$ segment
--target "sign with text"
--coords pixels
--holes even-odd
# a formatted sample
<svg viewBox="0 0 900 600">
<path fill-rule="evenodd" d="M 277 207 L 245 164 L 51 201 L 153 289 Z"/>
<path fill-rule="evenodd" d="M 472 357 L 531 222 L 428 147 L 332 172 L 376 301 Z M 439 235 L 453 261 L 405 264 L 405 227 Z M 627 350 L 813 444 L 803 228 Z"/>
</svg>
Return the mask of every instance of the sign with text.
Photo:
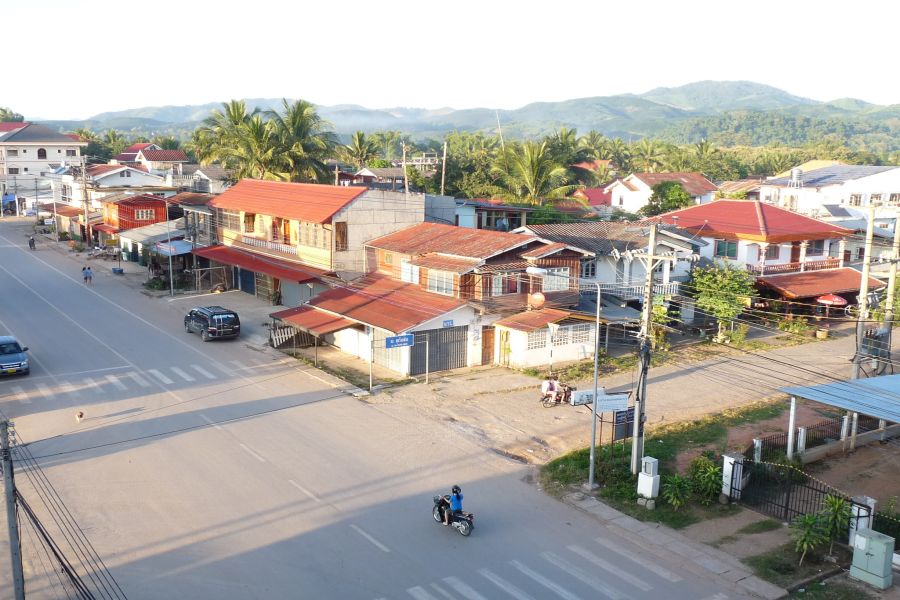
<svg viewBox="0 0 900 600">
<path fill-rule="evenodd" d="M 614 394 L 606 394 L 604 390 L 600 389 L 598 394 L 597 413 L 608 412 L 623 411 L 627 408 L 628 398 L 628 394 L 624 393 Z M 585 405 L 590 405 L 593 401 L 593 390 L 580 390 L 573 392 L 570 403 L 574 406 Z"/>
<path fill-rule="evenodd" d="M 407 334 L 405 335 L 394 336 L 385 338 L 385 348 L 390 349 L 392 348 L 409 347 L 414 345 L 414 334 Z"/>
<path fill-rule="evenodd" d="M 615 418 L 614 433 L 613 437 L 614 441 L 623 440 L 632 437 L 633 432 L 634 410 L 634 406 L 625 410 L 615 412 Z"/>
<path fill-rule="evenodd" d="M 454 321 L 452 320 L 444 320 L 443 323 L 443 328 L 450 328 L 454 326 Z"/>
</svg>

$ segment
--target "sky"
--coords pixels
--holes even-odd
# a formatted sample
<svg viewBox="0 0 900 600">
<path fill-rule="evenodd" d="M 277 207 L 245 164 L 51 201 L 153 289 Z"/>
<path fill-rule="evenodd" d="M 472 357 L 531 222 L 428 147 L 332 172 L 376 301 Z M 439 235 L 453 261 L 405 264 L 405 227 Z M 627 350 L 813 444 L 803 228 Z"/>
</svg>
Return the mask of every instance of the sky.
<svg viewBox="0 0 900 600">
<path fill-rule="evenodd" d="M 0 0 L 0 20 L 17 25 L 3 28 L 5 55 L 0 103 L 32 119 L 82 119 L 103 112 L 150 106 L 201 104 L 239 98 L 301 98 L 321 105 L 356 104 L 371 108 L 517 108 L 532 102 L 642 92 L 704 80 L 747 80 L 771 85 L 796 95 L 824 101 L 850 96 L 879 104 L 900 104 L 900 79 L 895 72 L 899 50 L 895 34 L 900 2 L 862 0 L 838 3 L 833 0 L 685 0 L 577 1 L 491 0 L 306 2 L 294 0 L 157 0 L 141 3 L 101 0 Z"/>
</svg>

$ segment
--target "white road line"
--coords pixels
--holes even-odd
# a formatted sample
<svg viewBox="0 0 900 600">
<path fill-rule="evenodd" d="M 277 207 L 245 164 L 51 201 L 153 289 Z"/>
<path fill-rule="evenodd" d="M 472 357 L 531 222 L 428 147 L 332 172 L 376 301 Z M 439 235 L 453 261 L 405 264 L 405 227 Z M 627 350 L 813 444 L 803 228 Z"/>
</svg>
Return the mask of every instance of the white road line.
<svg viewBox="0 0 900 600">
<path fill-rule="evenodd" d="M 532 597 L 511 583 L 486 568 L 484 568 L 477 570 L 480 574 L 509 595 L 518 600 L 534 600 Z"/>
<path fill-rule="evenodd" d="M 578 596 L 533 570 L 518 561 L 514 560 L 509 563 L 522 573 L 566 600 L 581 600 Z"/>
<path fill-rule="evenodd" d="M 23 388 L 18 386 L 14 386 L 16 387 L 11 387 L 11 390 L 14 394 L 15 399 L 20 402 L 24 404 L 30 404 L 31 400 L 28 396 Z"/>
<path fill-rule="evenodd" d="M 542 552 L 541 557 L 576 579 L 589 586 L 605 597 L 611 600 L 628 600 L 629 596 L 618 590 L 608 585 L 604 582 L 586 573 L 561 557 L 551 552 Z"/>
<path fill-rule="evenodd" d="M 239 443 L 240 447 L 242 448 L 249 454 L 255 458 L 260 462 L 266 462 L 264 458 L 260 455 L 252 450 L 243 443 Z"/>
<path fill-rule="evenodd" d="M 59 387 L 63 393 L 73 395 L 75 395 L 77 391 L 71 383 L 67 382 L 60 382 Z"/>
<path fill-rule="evenodd" d="M 225 375 L 230 376 L 234 375 L 234 371 L 218 363 L 212 363 L 212 366 L 221 372 Z"/>
<path fill-rule="evenodd" d="M 431 583 L 430 586 L 436 592 L 447 600 L 457 600 L 450 593 L 445 590 L 435 583 Z"/>
<path fill-rule="evenodd" d="M 189 382 L 196 381 L 196 378 L 177 367 L 171 367 L 171 370 L 180 377 Z"/>
<path fill-rule="evenodd" d="M 206 421 L 206 422 L 214 427 L 218 430 L 222 430 L 223 428 L 203 414 L 200 414 L 200 417 Z"/>
<path fill-rule="evenodd" d="M 36 386 L 38 390 L 41 395 L 48 399 L 52 399 L 54 395 L 52 391 L 45 385 L 41 383 L 37 383 Z"/>
<path fill-rule="evenodd" d="M 629 559 L 646 570 L 650 571 L 671 582 L 676 583 L 684 580 L 680 576 L 658 565 L 654 564 L 649 560 L 644 560 L 634 553 L 619 547 L 614 542 L 598 536 L 595 541 L 610 550 L 624 557 Z"/>
<path fill-rule="evenodd" d="M 238 370 L 243 370 L 247 368 L 247 364 L 243 361 L 233 360 L 228 362 L 230 362 L 230 363 L 233 367 L 234 368 Z"/>
<path fill-rule="evenodd" d="M 471 600 L 487 600 L 487 599 L 465 583 L 456 577 L 447 577 L 442 579 L 443 581 L 466 599 Z"/>
<path fill-rule="evenodd" d="M 586 549 L 576 545 L 569 545 L 568 549 L 578 555 L 614 576 L 618 577 L 633 586 L 645 592 L 650 591 L 654 588 L 641 578 L 635 576 L 597 556 Z"/>
<path fill-rule="evenodd" d="M 361 528 L 354 524 L 350 524 L 350 527 L 382 551 L 388 553 L 390 552 L 390 549 Z"/>
<path fill-rule="evenodd" d="M 292 480 L 288 480 L 289 483 L 303 493 L 316 502 L 322 502 L 319 498 L 305 488 L 299 484 Z"/>
<path fill-rule="evenodd" d="M 718 593 L 711 596 L 709 596 L 701 600 L 728 600 L 728 596 L 722 593 Z"/>
<path fill-rule="evenodd" d="M 191 365 L 191 368 L 198 372 L 200 374 L 207 379 L 213 380 L 216 379 L 216 376 L 198 365 Z"/>
<path fill-rule="evenodd" d="M 128 387 L 118 380 L 118 378 L 112 375 L 106 375 L 105 378 L 108 381 L 121 391 L 127 391 Z"/>
<path fill-rule="evenodd" d="M 148 382 L 137 373 L 135 372 L 129 372 L 125 374 L 132 379 L 136 383 L 141 387 L 144 388 L 150 387 L 150 383 Z"/>
<path fill-rule="evenodd" d="M 97 384 L 94 380 L 86 377 L 83 381 L 86 388 L 90 388 L 92 392 L 97 393 L 106 393 L 103 387 Z"/>
<path fill-rule="evenodd" d="M 406 590 L 408 594 L 417 600 L 439 600 L 436 598 L 420 586 L 416 586 Z"/>
<path fill-rule="evenodd" d="M 174 383 L 174 382 L 158 370 L 154 369 L 148 369 L 146 372 L 153 376 L 162 383 L 166 385 L 170 385 Z"/>
</svg>

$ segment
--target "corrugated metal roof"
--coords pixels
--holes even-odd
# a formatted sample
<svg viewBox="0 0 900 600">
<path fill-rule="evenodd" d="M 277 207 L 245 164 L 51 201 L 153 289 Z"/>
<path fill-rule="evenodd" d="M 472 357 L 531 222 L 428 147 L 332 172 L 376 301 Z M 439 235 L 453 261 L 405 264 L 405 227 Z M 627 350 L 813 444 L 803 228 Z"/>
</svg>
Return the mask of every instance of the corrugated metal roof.
<svg viewBox="0 0 900 600">
<path fill-rule="evenodd" d="M 143 244 L 149 244 L 165 240 L 170 236 L 174 240 L 185 237 L 185 227 L 184 218 L 180 218 L 169 222 L 162 222 L 136 228 L 123 232 L 120 237 Z"/>
<path fill-rule="evenodd" d="M 895 166 L 836 165 L 801 173 L 802 187 L 819 187 L 837 184 L 870 176 L 894 169 L 900 168 Z M 784 187 L 790 184 L 790 177 L 781 177 L 768 180 L 763 184 Z"/>
<path fill-rule="evenodd" d="M 545 327 L 549 324 L 561 321 L 572 316 L 573 312 L 547 308 L 542 309 L 527 311 L 509 316 L 494 322 L 494 326 L 504 327 L 515 330 L 528 332 Z"/>
<path fill-rule="evenodd" d="M 175 162 L 188 162 L 188 158 L 184 152 L 180 150 L 157 150 L 145 149 L 138 152 L 147 160 L 152 161 Z"/>
<path fill-rule="evenodd" d="M 482 259 L 476 259 L 456 257 L 437 254 L 428 254 L 411 258 L 410 265 L 462 274 L 473 270 L 482 263 Z"/>
<path fill-rule="evenodd" d="M 438 253 L 483 259 L 522 246 L 537 239 L 533 237 L 517 234 L 469 228 L 428 222 L 415 225 L 394 233 L 369 241 L 366 245 L 372 247 L 411 255 L 433 253 Z"/>
<path fill-rule="evenodd" d="M 193 206 L 206 206 L 215 196 L 211 194 L 188 192 L 181 192 L 169 198 L 169 202 L 173 204 Z"/>
<path fill-rule="evenodd" d="M 318 310 L 308 305 L 304 305 L 270 314 L 272 318 L 282 321 L 306 331 L 316 336 L 321 336 L 358 325 L 358 322 Z"/>
<path fill-rule="evenodd" d="M 838 294 L 859 291 L 861 280 L 861 273 L 855 269 L 844 267 L 843 268 L 765 276 L 757 278 L 757 282 L 765 285 L 775 290 L 786 298 L 791 299 L 816 297 L 830 293 Z M 878 289 L 884 287 L 884 283 L 876 279 L 869 277 L 869 289 Z"/>
<path fill-rule="evenodd" d="M 884 376 L 811 386 L 781 388 L 781 391 L 794 396 L 885 420 L 889 422 L 900 422 L 900 375 L 888 375 Z"/>
<path fill-rule="evenodd" d="M 648 244 L 648 229 L 637 224 L 601 221 L 595 222 L 528 225 L 520 229 L 534 234 L 543 239 L 566 244 L 592 252 L 598 255 L 608 255 L 614 247 L 620 251 L 644 247 Z M 691 244 L 667 235 L 665 229 L 660 227 L 660 242 L 665 235 L 664 242 L 687 250 L 691 249 Z M 691 237 L 690 233 L 672 227 L 672 232 L 683 237 Z"/>
<path fill-rule="evenodd" d="M 366 188 L 244 179 L 210 201 L 209 205 L 218 208 L 236 210 L 316 223 L 329 223 L 332 216 L 352 201 L 366 192 Z"/>
<path fill-rule="evenodd" d="M 283 280 L 298 283 L 314 280 L 326 274 L 326 271 L 312 267 L 236 249 L 220 245 L 194 249 L 193 254 L 224 264 L 237 266 L 251 271 L 264 273 Z"/>
<path fill-rule="evenodd" d="M 539 259 L 563 250 L 569 248 L 569 245 L 559 242 L 554 242 L 549 244 L 537 247 L 533 249 L 521 254 L 521 257 L 527 259 Z"/>
<path fill-rule="evenodd" d="M 660 183 L 669 182 L 673 182 L 680 183 L 687 193 L 693 196 L 701 196 L 717 190 L 717 186 L 707 179 L 702 174 L 695 172 L 679 172 L 674 173 L 634 173 L 633 177 L 637 178 L 647 185 L 651 187 Z"/>
</svg>

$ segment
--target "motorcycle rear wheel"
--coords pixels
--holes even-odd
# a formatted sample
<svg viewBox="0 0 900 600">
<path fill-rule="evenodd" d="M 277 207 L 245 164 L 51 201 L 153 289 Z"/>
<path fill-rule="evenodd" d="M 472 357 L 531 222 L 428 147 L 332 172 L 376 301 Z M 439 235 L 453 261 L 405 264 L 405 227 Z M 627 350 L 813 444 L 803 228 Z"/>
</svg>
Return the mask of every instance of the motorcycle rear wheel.
<svg viewBox="0 0 900 600">
<path fill-rule="evenodd" d="M 465 519 L 460 519 L 459 526 L 458 530 L 462 536 L 466 537 L 470 536 L 471 532 L 472 532 L 473 526 L 471 522 Z"/>
<path fill-rule="evenodd" d="M 542 405 L 546 408 L 548 408 L 556 405 L 556 401 L 551 398 L 552 397 L 547 396 L 543 396 L 541 400 Z"/>
</svg>

